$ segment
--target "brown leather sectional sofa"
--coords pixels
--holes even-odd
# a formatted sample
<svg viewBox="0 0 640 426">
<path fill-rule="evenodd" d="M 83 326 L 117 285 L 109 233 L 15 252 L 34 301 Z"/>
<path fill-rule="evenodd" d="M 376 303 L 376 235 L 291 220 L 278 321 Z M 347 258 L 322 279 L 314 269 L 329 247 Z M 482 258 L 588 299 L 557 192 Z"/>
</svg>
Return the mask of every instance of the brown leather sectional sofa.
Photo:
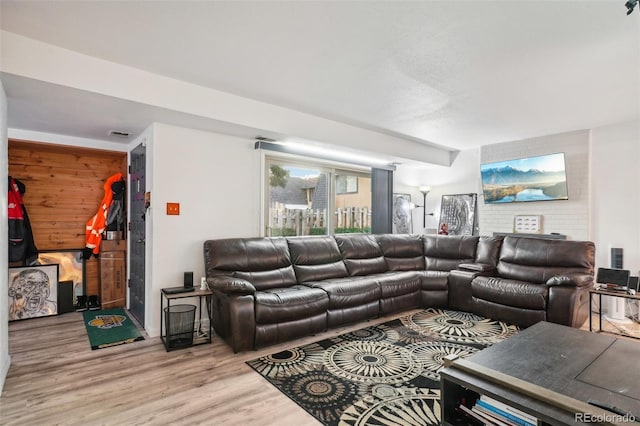
<svg viewBox="0 0 640 426">
<path fill-rule="evenodd" d="M 358 234 L 343 234 L 332 236 L 221 239 L 204 241 L 204 256 L 207 281 L 213 295 L 210 300 L 210 317 L 217 334 L 226 340 L 236 352 L 265 346 L 324 331 L 328 328 L 413 308 L 444 307 L 472 312 L 526 327 L 542 320 L 578 327 L 587 319 L 588 291 L 593 282 L 595 247 L 591 242 L 509 237 L 448 236 L 393 234 L 378 235 Z"/>
</svg>

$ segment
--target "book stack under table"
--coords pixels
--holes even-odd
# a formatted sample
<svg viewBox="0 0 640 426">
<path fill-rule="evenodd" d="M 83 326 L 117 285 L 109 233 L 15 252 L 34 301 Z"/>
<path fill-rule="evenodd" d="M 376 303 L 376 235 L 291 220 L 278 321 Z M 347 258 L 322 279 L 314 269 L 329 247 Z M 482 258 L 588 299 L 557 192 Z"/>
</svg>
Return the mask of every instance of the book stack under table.
<svg viewBox="0 0 640 426">
<path fill-rule="evenodd" d="M 479 424 L 493 426 L 538 426 L 538 419 L 513 407 L 496 400 L 485 395 L 480 395 L 473 406 L 468 407 L 461 403 L 458 407 L 460 414 L 470 420 L 475 420 Z"/>
</svg>

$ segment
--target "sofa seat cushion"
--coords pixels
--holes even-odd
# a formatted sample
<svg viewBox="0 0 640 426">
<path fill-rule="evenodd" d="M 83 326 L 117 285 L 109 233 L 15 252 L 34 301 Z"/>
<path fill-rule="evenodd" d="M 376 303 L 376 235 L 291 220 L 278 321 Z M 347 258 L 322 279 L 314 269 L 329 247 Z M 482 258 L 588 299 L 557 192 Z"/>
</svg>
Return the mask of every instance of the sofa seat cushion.
<svg viewBox="0 0 640 426">
<path fill-rule="evenodd" d="M 523 281 L 493 277 L 478 276 L 471 281 L 472 298 L 479 299 L 513 307 L 518 308 L 538 310 L 545 310 L 548 298 L 548 289 L 546 286 Z"/>
<path fill-rule="evenodd" d="M 350 277 L 348 278 L 340 278 L 314 282 L 309 282 L 304 284 L 327 293 L 329 298 L 329 309 L 337 309 L 346 308 L 354 306 L 365 305 L 369 302 L 380 300 L 380 287 L 375 279 L 367 277 Z"/>
<path fill-rule="evenodd" d="M 381 293 L 381 298 L 384 299 L 408 294 L 418 292 L 421 290 L 421 285 L 422 279 L 420 273 L 415 271 L 407 271 L 403 272 L 393 272 L 371 275 L 370 278 L 375 279 L 380 287 Z"/>
<path fill-rule="evenodd" d="M 263 324 L 269 324 L 296 320 L 311 317 L 324 312 L 328 309 L 329 303 L 329 299 L 327 295 L 323 290 L 302 285 L 296 285 L 292 286 L 255 292 L 255 315 L 256 323 Z"/>
<path fill-rule="evenodd" d="M 421 286 L 423 290 L 438 291 L 448 291 L 448 278 L 450 273 L 446 271 L 419 271 L 421 278 Z"/>
</svg>

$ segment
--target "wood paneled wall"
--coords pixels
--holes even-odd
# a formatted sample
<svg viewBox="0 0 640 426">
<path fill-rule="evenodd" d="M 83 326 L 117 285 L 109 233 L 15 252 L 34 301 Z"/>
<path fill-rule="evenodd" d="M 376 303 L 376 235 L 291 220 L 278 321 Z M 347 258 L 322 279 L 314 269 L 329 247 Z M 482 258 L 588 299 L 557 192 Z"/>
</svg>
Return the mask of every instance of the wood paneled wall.
<svg viewBox="0 0 640 426">
<path fill-rule="evenodd" d="M 104 183 L 109 176 L 121 171 L 126 179 L 127 165 L 127 153 L 121 152 L 57 145 L 10 139 L 8 145 L 9 175 L 22 181 L 27 188 L 23 198 L 32 226 L 36 247 L 40 250 L 69 249 L 82 249 L 85 245 L 85 232 L 86 222 L 97 212 L 100 202 L 104 195 Z M 87 294 L 99 294 L 98 269 L 96 260 L 93 258 L 85 264 Z"/>
</svg>

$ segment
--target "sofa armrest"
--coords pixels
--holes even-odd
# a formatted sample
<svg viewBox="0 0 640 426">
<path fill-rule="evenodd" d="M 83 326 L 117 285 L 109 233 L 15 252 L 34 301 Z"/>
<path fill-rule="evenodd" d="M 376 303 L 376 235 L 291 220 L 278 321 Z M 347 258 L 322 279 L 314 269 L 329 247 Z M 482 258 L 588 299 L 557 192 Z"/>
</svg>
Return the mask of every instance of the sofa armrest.
<svg viewBox="0 0 640 426">
<path fill-rule="evenodd" d="M 256 289 L 249 281 L 242 279 L 224 275 L 219 275 L 221 276 L 208 277 L 207 282 L 208 286 L 211 291 L 218 291 L 230 295 L 250 295 L 255 293 Z"/>
<path fill-rule="evenodd" d="M 472 310 L 472 303 L 471 282 L 479 273 L 466 270 L 457 269 L 450 272 L 448 279 L 448 303 L 451 308 L 469 312 Z"/>
<path fill-rule="evenodd" d="M 558 286 L 581 287 L 589 287 L 593 286 L 594 280 L 593 275 L 584 273 L 575 272 L 561 275 L 554 276 L 547 280 L 546 284 L 550 286 Z"/>
<path fill-rule="evenodd" d="M 493 273 L 495 271 L 495 267 L 492 265 L 484 263 L 463 263 L 457 266 L 459 270 L 474 272 L 484 275 L 488 275 Z"/>
</svg>

